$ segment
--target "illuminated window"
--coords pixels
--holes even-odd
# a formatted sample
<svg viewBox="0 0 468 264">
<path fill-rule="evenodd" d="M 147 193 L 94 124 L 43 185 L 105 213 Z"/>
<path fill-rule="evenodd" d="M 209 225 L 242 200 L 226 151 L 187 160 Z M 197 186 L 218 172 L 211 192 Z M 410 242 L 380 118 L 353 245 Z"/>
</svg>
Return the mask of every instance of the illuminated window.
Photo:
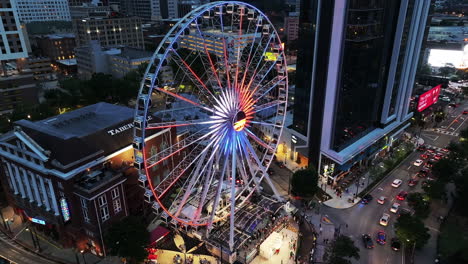
<svg viewBox="0 0 468 264">
<path fill-rule="evenodd" d="M 113 202 L 114 214 L 116 214 L 122 210 L 121 203 L 120 199 L 115 199 Z"/>
</svg>

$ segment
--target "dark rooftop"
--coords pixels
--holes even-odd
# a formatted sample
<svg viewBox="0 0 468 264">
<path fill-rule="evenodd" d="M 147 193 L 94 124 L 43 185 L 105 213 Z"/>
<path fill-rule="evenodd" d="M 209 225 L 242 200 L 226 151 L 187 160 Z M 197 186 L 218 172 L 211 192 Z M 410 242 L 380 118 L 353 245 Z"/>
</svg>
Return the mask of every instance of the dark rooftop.
<svg viewBox="0 0 468 264">
<path fill-rule="evenodd" d="M 21 120 L 14 123 L 21 127 L 26 134 L 35 141 L 43 148 L 50 151 L 52 163 L 63 170 L 67 170 L 83 162 L 103 156 L 107 155 L 130 145 L 133 138 L 133 118 L 134 110 L 130 108 L 106 103 L 98 103 L 60 115 L 39 121 L 33 122 L 26 120 Z"/>
</svg>

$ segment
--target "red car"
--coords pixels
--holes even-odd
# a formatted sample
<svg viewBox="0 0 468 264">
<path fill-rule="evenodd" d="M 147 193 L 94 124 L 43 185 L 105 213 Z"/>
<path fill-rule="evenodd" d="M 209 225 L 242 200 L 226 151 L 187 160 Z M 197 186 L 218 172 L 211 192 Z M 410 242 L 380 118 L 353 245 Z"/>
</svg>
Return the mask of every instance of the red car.
<svg viewBox="0 0 468 264">
<path fill-rule="evenodd" d="M 427 159 L 428 157 L 429 156 L 425 154 L 421 154 L 420 157 L 423 159 Z"/>
<path fill-rule="evenodd" d="M 428 147 L 427 152 L 431 153 L 431 154 L 435 152 L 433 149 L 429 148 Z"/>
<path fill-rule="evenodd" d="M 413 187 L 417 185 L 418 181 L 417 179 L 410 179 L 408 183 L 409 186 L 412 187 Z"/>
<path fill-rule="evenodd" d="M 434 156 L 434 159 L 439 160 L 443 158 L 443 156 L 438 154 Z"/>
<path fill-rule="evenodd" d="M 396 197 L 396 199 L 401 201 L 405 200 L 408 194 L 407 192 L 403 191 L 401 191 Z"/>
<path fill-rule="evenodd" d="M 462 113 L 463 115 L 467 115 L 468 113 L 468 109 L 465 109 Z"/>
</svg>

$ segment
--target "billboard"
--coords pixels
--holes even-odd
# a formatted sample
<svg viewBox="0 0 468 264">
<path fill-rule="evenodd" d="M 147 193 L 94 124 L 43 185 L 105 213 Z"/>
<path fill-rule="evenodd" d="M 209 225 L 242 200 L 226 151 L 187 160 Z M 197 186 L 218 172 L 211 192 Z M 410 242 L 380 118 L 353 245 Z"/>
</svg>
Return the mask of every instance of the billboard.
<svg viewBox="0 0 468 264">
<path fill-rule="evenodd" d="M 420 95 L 417 108 L 418 112 L 420 112 L 424 110 L 430 106 L 437 102 L 440 94 L 441 88 L 442 85 L 438 85 L 426 92 L 421 95 Z"/>
</svg>

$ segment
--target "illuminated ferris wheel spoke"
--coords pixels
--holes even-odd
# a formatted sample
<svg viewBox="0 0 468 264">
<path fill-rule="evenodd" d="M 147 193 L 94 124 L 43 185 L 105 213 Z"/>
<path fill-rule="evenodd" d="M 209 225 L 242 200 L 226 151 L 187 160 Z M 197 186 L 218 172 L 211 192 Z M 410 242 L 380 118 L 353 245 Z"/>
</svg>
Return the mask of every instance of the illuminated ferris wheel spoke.
<svg viewBox="0 0 468 264">
<path fill-rule="evenodd" d="M 273 148 L 266 143 L 258 137 L 252 132 L 249 129 L 245 128 L 246 134 L 251 138 L 257 143 L 263 147 L 269 150 L 273 151 Z"/>
<path fill-rule="evenodd" d="M 276 100 L 264 104 L 255 106 L 255 112 L 257 113 L 264 110 L 274 107 L 286 104 L 286 102 L 281 100 Z"/>
<path fill-rule="evenodd" d="M 272 182 L 267 172 L 267 170 L 263 164 L 260 160 L 255 151 L 250 143 L 247 138 L 243 137 L 243 139 L 248 150 L 254 159 L 259 168 L 262 173 L 264 178 L 265 178 L 272 189 L 274 193 L 274 194 L 278 200 L 282 201 L 283 199 L 279 194 Z"/>
<path fill-rule="evenodd" d="M 176 99 L 184 101 L 200 108 L 209 112 L 214 113 L 214 110 L 208 107 L 201 104 L 195 102 L 187 98 L 164 89 L 163 88 L 155 87 L 156 90 L 166 94 L 167 95 L 171 96 Z"/>
<path fill-rule="evenodd" d="M 197 21 L 195 21 L 195 24 L 197 29 L 198 35 L 202 38 L 204 50 L 207 57 L 209 61 L 209 64 L 211 68 L 211 70 L 217 81 L 220 88 L 224 87 L 223 86 L 219 77 L 216 69 L 213 63 L 213 61 L 209 52 L 208 51 L 205 38 L 200 30 L 199 25 Z"/>
<path fill-rule="evenodd" d="M 197 182 L 199 182 L 200 177 L 203 175 L 211 162 L 210 162 L 214 157 L 215 154 L 219 147 L 218 143 L 221 138 L 217 137 L 214 141 L 208 145 L 213 148 L 209 157 L 207 161 L 205 158 L 207 156 L 208 152 L 203 152 L 202 156 L 198 159 L 198 162 L 195 170 L 189 175 L 190 181 L 189 185 L 186 189 L 185 193 L 180 202 L 179 207 L 175 215 L 177 218 L 179 215 L 186 203 L 188 198 L 192 193 L 194 187 Z"/>
<path fill-rule="evenodd" d="M 233 248 L 236 211 L 243 207 L 260 187 L 264 178 L 271 185 L 266 171 L 276 150 L 284 121 L 287 98 L 286 65 L 281 43 L 271 22 L 256 8 L 247 3 L 234 2 L 214 2 L 199 7 L 179 21 L 159 45 L 148 67 L 139 95 L 135 114 L 142 127 L 135 128 L 135 142 L 143 142 L 135 145 L 135 157 L 143 157 L 143 166 L 138 162 L 139 173 L 147 177 L 147 181 L 141 182 L 156 200 L 149 199 L 174 220 L 184 225 L 206 228 L 207 235 L 213 227 L 213 223 L 220 221 L 229 225 L 229 246 Z M 169 145 L 158 150 L 150 141 L 157 129 L 169 129 L 177 138 L 169 141 Z M 272 140 L 268 140 L 259 134 L 263 127 L 270 127 Z M 170 172 L 161 175 L 160 163 Z M 149 102 L 148 98 L 153 99 L 153 107 Z"/>
<path fill-rule="evenodd" d="M 208 138 L 211 134 L 215 134 L 213 130 L 202 134 L 200 133 L 193 134 L 182 140 L 162 150 L 151 157 L 147 158 L 146 162 L 148 169 L 149 169 L 157 165 L 178 153 L 197 143 L 201 142 L 206 138 Z"/>
<path fill-rule="evenodd" d="M 201 146 L 200 149 L 201 148 L 198 154 L 193 155 L 193 154 L 184 158 L 183 162 L 179 163 L 173 171 L 169 173 L 169 174 L 162 182 L 161 180 L 160 184 L 155 188 L 161 191 L 161 196 L 165 194 L 171 186 L 172 187 L 179 179 L 195 162 L 199 160 L 199 159 L 204 153 L 210 149 L 213 143 L 213 141 L 209 143 L 208 144 L 208 145 L 204 147 L 200 145 L 196 147 Z M 198 148 L 194 148 L 194 149 L 191 153 L 197 149 Z"/>
<path fill-rule="evenodd" d="M 272 91 L 275 88 L 281 83 L 285 81 L 286 81 L 286 77 L 276 77 L 270 81 L 266 84 L 262 86 L 257 86 L 254 91 L 254 98 L 257 100 L 262 98 Z"/>
<path fill-rule="evenodd" d="M 250 123 L 255 124 L 262 126 L 273 126 L 277 128 L 281 128 L 282 126 L 283 125 L 274 124 L 276 123 L 263 122 L 259 121 L 251 120 Z"/>
<path fill-rule="evenodd" d="M 169 128 L 174 127 L 178 127 L 196 125 L 203 125 L 221 123 L 221 120 L 207 119 L 202 120 L 196 119 L 197 120 L 177 121 L 173 121 L 157 123 L 149 123 L 146 129 L 148 130 L 155 129 Z"/>
</svg>

